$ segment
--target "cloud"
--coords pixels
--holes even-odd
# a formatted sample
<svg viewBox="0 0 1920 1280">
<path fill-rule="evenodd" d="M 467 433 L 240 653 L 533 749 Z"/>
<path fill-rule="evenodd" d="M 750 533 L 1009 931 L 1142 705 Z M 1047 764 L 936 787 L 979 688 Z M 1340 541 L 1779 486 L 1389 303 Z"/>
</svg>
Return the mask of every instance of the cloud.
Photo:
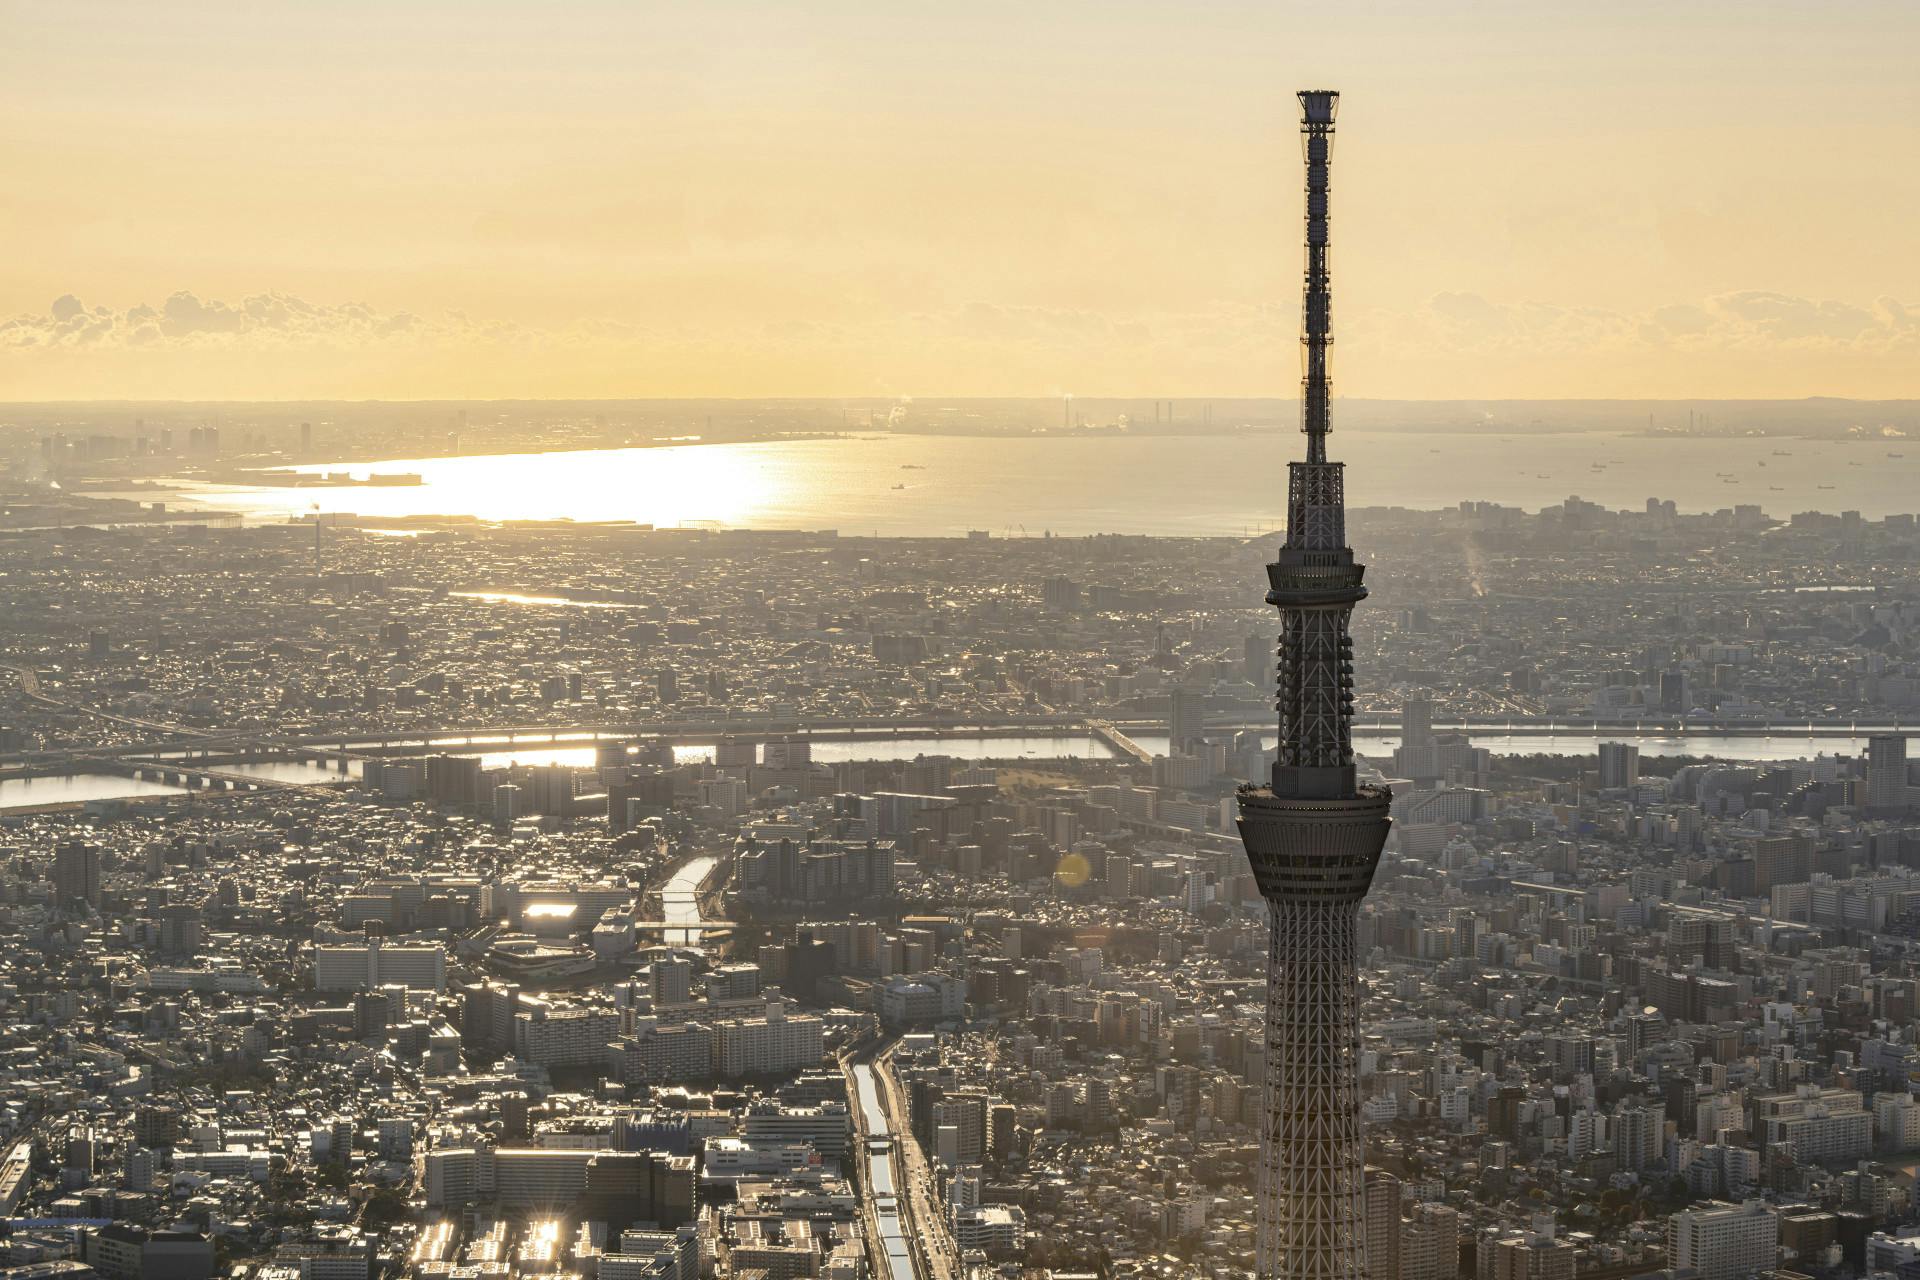
<svg viewBox="0 0 1920 1280">
<path fill-rule="evenodd" d="M 509 339 L 523 332 L 511 325 L 477 324 L 458 313 L 430 321 L 406 310 L 384 313 L 363 303 L 319 304 L 279 291 L 249 296 L 235 302 L 207 299 L 185 290 L 169 295 L 158 308 L 141 302 L 120 312 L 108 307 L 89 307 L 71 293 L 57 298 L 45 312 L 23 314 L 0 322 L 0 349 L 78 350 L 123 347 L 279 348 L 309 346 L 351 347 L 411 340 L 456 342 Z"/>
<path fill-rule="evenodd" d="M 1005 306 L 977 299 L 952 310 L 916 316 L 916 321 L 923 327 L 955 337 L 990 342 L 1108 341 L 1115 335 L 1116 321 L 1101 313 L 1083 310 L 1025 306 Z"/>
<path fill-rule="evenodd" d="M 1466 292 L 1442 292 L 1433 296 L 1428 305 L 1434 316 L 1463 330 L 1490 333 L 1512 332 L 1517 314 L 1515 310 L 1495 303 L 1476 293 Z"/>
<path fill-rule="evenodd" d="M 1766 291 L 1743 291 L 1709 299 L 1708 307 L 1722 319 L 1743 330 L 1744 336 L 1777 342 L 1794 342 L 1812 339 L 1828 339 L 1848 343 L 1880 327 L 1872 310 L 1837 301 L 1819 301 Z"/>
<path fill-rule="evenodd" d="M 1663 304 L 1641 313 L 1534 302 L 1502 302 L 1471 292 L 1442 292 L 1408 312 L 1379 311 L 1357 318 L 1347 336 L 1354 345 L 1442 351 L 1464 354 L 1549 355 L 1630 351 L 1652 347 L 1699 353 L 1842 353 L 1886 355 L 1920 348 L 1920 309 L 1884 296 L 1868 306 L 1837 300 L 1814 299 L 1764 290 L 1742 290 L 1691 302 Z"/>
<path fill-rule="evenodd" d="M 229 385 L 241 368 L 267 383 L 288 373 L 320 380 L 315 393 L 346 377 L 383 394 L 389 381 L 433 371 L 435 392 L 464 395 L 466 379 L 498 376 L 500 388 L 519 388 L 516 371 L 537 370 L 543 394 L 607 376 L 712 386 L 924 389 L 1139 388 L 1169 383 L 1253 395 L 1292 379 L 1300 313 L 1293 298 L 1147 309 L 1041 306 L 980 297 L 903 313 L 879 308 L 859 316 L 764 315 L 702 324 L 587 316 L 545 325 L 455 311 L 384 310 L 359 302 L 318 302 L 278 291 L 224 300 L 181 290 L 159 302 L 111 309 L 66 293 L 40 311 L 0 320 L 0 358 L 49 387 L 152 386 L 155 368 L 187 385 Z M 1337 317 L 1342 387 L 1351 394 L 1484 394 L 1468 388 L 1525 388 L 1529 394 L 1636 394 L 1645 386 L 1802 388 L 1871 383 L 1878 395 L 1914 395 L 1911 370 L 1920 368 L 1920 305 L 1885 296 L 1863 303 L 1752 289 L 1692 300 L 1663 300 L 1640 311 L 1500 299 L 1471 291 L 1444 291 L 1409 307 L 1342 310 Z"/>
<path fill-rule="evenodd" d="M 1643 330 L 1643 336 L 1668 334 L 1675 335 L 1690 335 L 1704 333 L 1712 329 L 1713 317 L 1705 308 L 1692 304 L 1678 304 L 1655 309 L 1648 318 L 1647 324 L 1651 326 L 1651 330 Z"/>
</svg>

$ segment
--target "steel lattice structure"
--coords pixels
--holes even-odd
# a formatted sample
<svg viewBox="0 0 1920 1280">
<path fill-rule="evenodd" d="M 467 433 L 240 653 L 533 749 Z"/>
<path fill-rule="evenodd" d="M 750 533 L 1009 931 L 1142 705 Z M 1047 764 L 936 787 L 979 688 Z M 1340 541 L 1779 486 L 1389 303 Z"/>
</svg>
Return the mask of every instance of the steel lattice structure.
<svg viewBox="0 0 1920 1280">
<path fill-rule="evenodd" d="M 1352 650 L 1347 624 L 1353 606 L 1365 598 L 1364 571 L 1345 542 L 1343 465 L 1326 459 L 1329 408 L 1330 280 L 1327 267 L 1329 167 L 1337 95 L 1329 91 L 1301 92 L 1307 170 L 1303 414 L 1308 458 L 1290 464 L 1287 538 L 1269 571 L 1268 599 L 1281 613 L 1278 671 L 1279 750 L 1270 786 L 1244 786 L 1239 793 L 1241 834 L 1253 872 L 1270 909 L 1266 1103 L 1259 1177 L 1258 1280 L 1361 1280 L 1365 1275 L 1363 1212 L 1364 1140 L 1359 1111 L 1358 915 L 1390 826 L 1387 789 L 1357 785 L 1351 744 Z"/>
</svg>

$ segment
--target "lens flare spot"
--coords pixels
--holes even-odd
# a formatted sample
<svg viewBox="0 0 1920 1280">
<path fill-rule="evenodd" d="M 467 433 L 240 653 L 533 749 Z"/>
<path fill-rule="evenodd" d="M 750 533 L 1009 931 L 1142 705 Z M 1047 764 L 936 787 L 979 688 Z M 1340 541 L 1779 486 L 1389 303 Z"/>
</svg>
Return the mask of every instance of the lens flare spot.
<svg viewBox="0 0 1920 1280">
<path fill-rule="evenodd" d="M 1091 877 L 1091 867 L 1088 859 L 1077 853 L 1067 853 L 1058 863 L 1054 874 L 1058 883 L 1067 888 L 1078 887 L 1087 883 Z"/>
</svg>

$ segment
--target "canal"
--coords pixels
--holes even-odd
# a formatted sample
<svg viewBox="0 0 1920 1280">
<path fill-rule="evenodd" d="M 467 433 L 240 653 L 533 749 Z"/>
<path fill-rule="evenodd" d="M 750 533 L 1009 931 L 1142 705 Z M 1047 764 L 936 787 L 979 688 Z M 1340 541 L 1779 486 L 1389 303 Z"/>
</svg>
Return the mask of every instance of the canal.
<svg viewBox="0 0 1920 1280">
<path fill-rule="evenodd" d="M 669 924 L 696 926 L 705 923 L 700 904 L 700 886 L 718 864 L 718 856 L 704 855 L 692 859 L 677 870 L 662 889 L 662 919 Z M 703 935 L 698 928 L 666 931 L 665 940 L 668 946 L 696 948 L 701 946 Z"/>
<path fill-rule="evenodd" d="M 874 1216 L 887 1264 L 888 1280 L 917 1280 L 911 1249 L 900 1213 L 889 1141 L 885 1151 L 868 1150 L 866 1154 L 866 1172 L 869 1190 L 874 1206 Z M 861 1063 L 853 1067 L 866 1133 L 870 1140 L 891 1138 L 887 1113 L 879 1095 L 879 1086 L 872 1065 Z"/>
</svg>

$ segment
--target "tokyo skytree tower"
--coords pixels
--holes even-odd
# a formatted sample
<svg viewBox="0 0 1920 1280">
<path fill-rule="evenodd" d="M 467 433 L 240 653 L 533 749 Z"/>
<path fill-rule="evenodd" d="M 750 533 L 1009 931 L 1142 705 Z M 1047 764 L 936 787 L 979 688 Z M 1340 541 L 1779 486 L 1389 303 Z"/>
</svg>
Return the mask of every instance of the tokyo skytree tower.
<svg viewBox="0 0 1920 1280">
<path fill-rule="evenodd" d="M 1269 786 L 1244 785 L 1239 792 L 1239 829 L 1252 870 L 1270 910 L 1266 1043 L 1266 1111 L 1258 1176 L 1258 1280 L 1361 1280 L 1365 1275 L 1363 1212 L 1364 1139 L 1359 1106 L 1358 914 L 1389 831 L 1389 791 L 1357 784 L 1351 741 L 1353 649 L 1347 625 L 1352 607 L 1365 597 L 1364 570 L 1345 541 L 1343 464 L 1326 460 L 1330 396 L 1329 166 L 1338 94 L 1331 91 L 1301 91 L 1306 169 L 1303 419 L 1307 458 L 1289 464 L 1287 537 L 1268 573 L 1267 602 L 1279 608 L 1278 685 L 1279 747 Z"/>
</svg>

